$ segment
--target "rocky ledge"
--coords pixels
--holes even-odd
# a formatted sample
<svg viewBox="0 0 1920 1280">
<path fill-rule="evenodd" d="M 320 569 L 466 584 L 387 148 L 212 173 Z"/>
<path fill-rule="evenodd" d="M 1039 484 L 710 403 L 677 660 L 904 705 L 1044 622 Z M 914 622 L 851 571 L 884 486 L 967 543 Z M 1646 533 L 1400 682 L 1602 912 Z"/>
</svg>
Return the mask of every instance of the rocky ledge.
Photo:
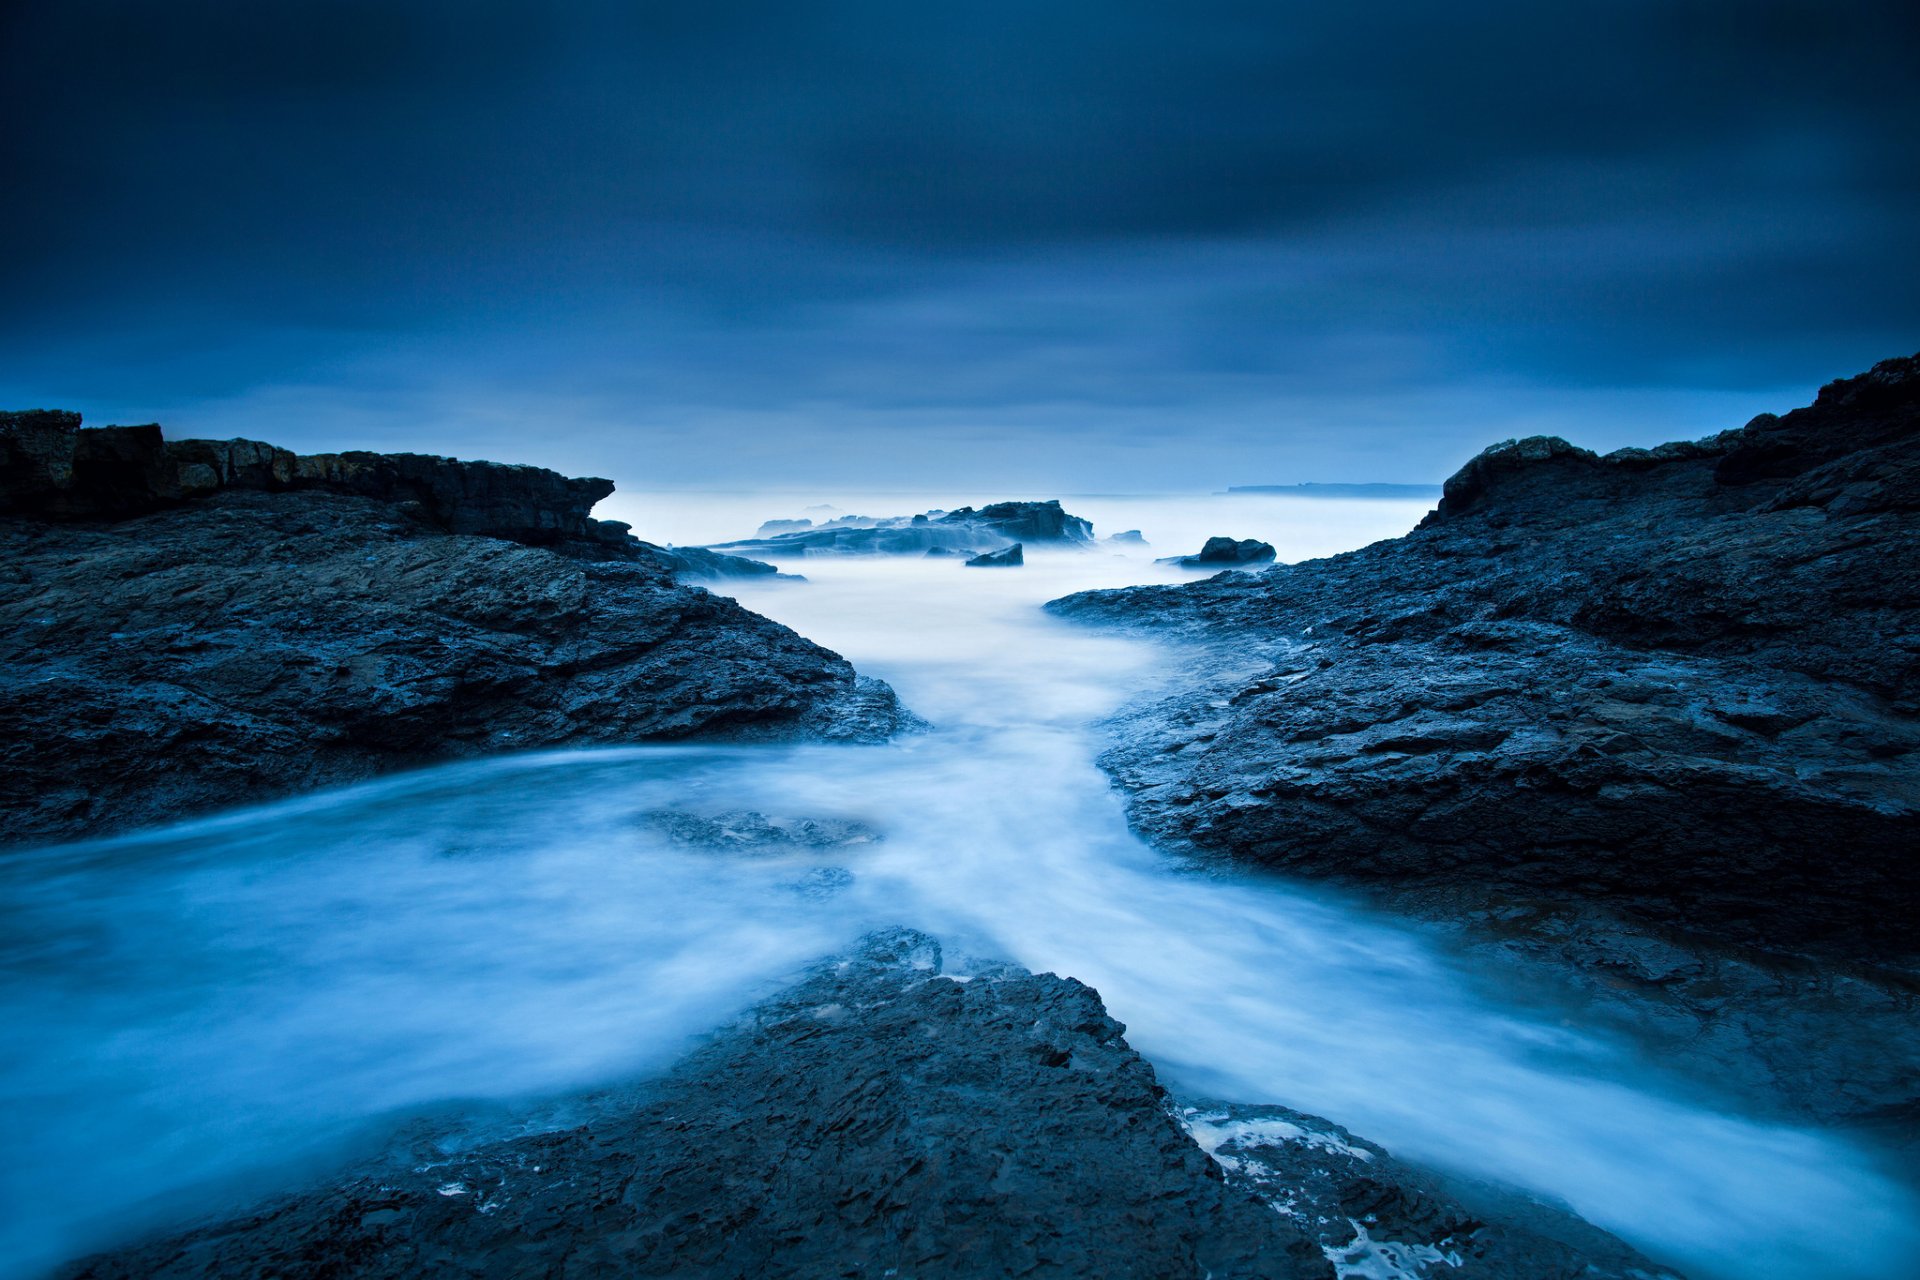
<svg viewBox="0 0 1920 1280">
<path fill-rule="evenodd" d="M 689 566 L 588 513 L 612 482 L 566 478 L 538 468 L 405 455 L 346 454 L 305 457 L 251 441 L 163 441 L 158 427 L 79 429 L 77 415 L 34 413 L 0 416 L 0 806 L 9 843 L 93 835 L 443 759 L 506 750 L 682 737 L 880 739 L 912 722 L 885 684 L 858 676 L 845 660 L 731 601 L 677 580 Z"/>
<path fill-rule="evenodd" d="M 1103 762 L 1127 794 L 1134 823 L 1166 847 L 1337 881 L 1464 930 L 1467 945 L 1569 973 L 1603 1011 L 1653 1039 L 1662 1054 L 1802 1116 L 1887 1122 L 1912 1133 L 1920 1059 L 1915 1002 L 1920 875 L 1920 357 L 1826 386 L 1813 405 L 1702 441 L 1597 455 L 1554 438 L 1509 442 L 1480 454 L 1447 483 L 1439 506 L 1413 534 L 1337 557 L 1181 586 L 1071 595 L 1048 606 L 1057 615 L 1173 633 L 1203 646 L 1202 675 L 1171 697 L 1126 712 Z"/>
<path fill-rule="evenodd" d="M 1418 1274 L 1431 1262 L 1463 1280 L 1670 1280 L 1670 1274 L 1565 1211 L 1507 1191 L 1454 1183 L 1404 1164 L 1322 1120 L 1278 1108 L 1176 1103 L 1088 986 L 999 964 L 948 978 L 938 942 L 911 930 L 884 932 L 720 1032 L 662 1079 L 467 1127 L 415 1132 L 386 1157 L 300 1194 L 78 1264 L 73 1279 L 145 1278 L 633 1275 L 694 1277 L 979 1276 L 1262 1277 L 1272 1280 Z"/>
</svg>

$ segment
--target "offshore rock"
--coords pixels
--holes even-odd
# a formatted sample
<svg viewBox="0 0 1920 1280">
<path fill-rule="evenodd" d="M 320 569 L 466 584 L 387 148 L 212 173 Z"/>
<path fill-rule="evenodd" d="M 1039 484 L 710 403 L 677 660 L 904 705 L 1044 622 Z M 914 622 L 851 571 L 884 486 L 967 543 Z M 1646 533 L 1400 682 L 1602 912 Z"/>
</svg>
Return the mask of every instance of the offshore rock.
<svg viewBox="0 0 1920 1280">
<path fill-rule="evenodd" d="M 1064 511 L 1057 500 L 1045 502 L 1003 502 L 977 509 L 970 507 L 898 517 L 843 517 L 810 528 L 715 545 L 715 549 L 780 558 L 799 555 L 848 554 L 887 555 L 976 554 L 1004 549 L 1022 542 L 1084 547 L 1092 544 L 1092 523 Z"/>
<path fill-rule="evenodd" d="M 1368 1148 L 1360 1171 L 1344 1153 L 1306 1144 L 1280 1152 L 1249 1134 L 1210 1136 L 1212 1157 L 1190 1138 L 1175 1105 L 1088 986 L 998 963 L 951 980 L 936 939 L 894 929 L 749 1012 L 657 1081 L 572 1101 L 488 1133 L 438 1133 L 312 1190 L 77 1265 L 73 1278 L 129 1278 L 480 1275 L 506 1278 L 604 1274 L 690 1277 L 975 1276 L 1264 1277 L 1274 1280 L 1334 1280 L 1323 1236 L 1351 1244 L 1336 1225 L 1274 1211 L 1274 1178 L 1314 1187 L 1315 1202 L 1368 1213 L 1383 1243 L 1443 1241 L 1469 1262 L 1465 1280 L 1549 1280 L 1562 1276 L 1613 1277 L 1632 1251 L 1564 1213 L 1549 1220 L 1577 1245 L 1510 1229 L 1497 1211 L 1472 1221 L 1417 1173 Z M 1268 1160 L 1264 1177 L 1222 1171 L 1239 1153 Z"/>
<path fill-rule="evenodd" d="M 1255 539 L 1235 540 L 1229 537 L 1215 536 L 1209 538 L 1199 553 L 1190 556 L 1163 558 L 1156 563 L 1169 563 L 1191 568 L 1218 568 L 1270 562 L 1275 559 L 1276 551 L 1272 545 Z"/>
<path fill-rule="evenodd" d="M 1133 823 L 1169 848 L 1339 881 L 1463 929 L 1464 943 L 1568 971 L 1604 1012 L 1654 1040 L 1662 1054 L 1798 1115 L 1910 1125 L 1920 1056 L 1913 998 L 1920 873 L 1920 359 L 1900 359 L 1822 390 L 1814 405 L 1703 441 L 1599 456 L 1556 439 L 1509 442 L 1480 454 L 1447 483 L 1439 506 L 1414 533 L 1341 556 L 1183 586 L 1073 595 L 1048 606 L 1061 616 L 1166 630 L 1213 648 L 1211 667 L 1173 697 L 1123 713 L 1104 764 L 1128 794 Z"/>
<path fill-rule="evenodd" d="M 160 443 L 157 429 L 68 430 L 69 445 L 51 446 L 45 423 L 0 430 L 9 514 L 0 514 L 0 802 L 8 843 L 88 836 L 451 758 L 535 747 L 690 737 L 878 740 L 914 722 L 883 683 L 858 676 L 842 658 L 723 598 L 675 581 L 673 563 L 588 510 L 611 485 L 522 467 L 408 456 L 334 455 L 306 458 L 247 441 Z"/>
<path fill-rule="evenodd" d="M 1023 544 L 1016 543 L 1002 551 L 981 554 L 965 561 L 965 567 L 1018 567 L 1024 565 Z"/>
</svg>

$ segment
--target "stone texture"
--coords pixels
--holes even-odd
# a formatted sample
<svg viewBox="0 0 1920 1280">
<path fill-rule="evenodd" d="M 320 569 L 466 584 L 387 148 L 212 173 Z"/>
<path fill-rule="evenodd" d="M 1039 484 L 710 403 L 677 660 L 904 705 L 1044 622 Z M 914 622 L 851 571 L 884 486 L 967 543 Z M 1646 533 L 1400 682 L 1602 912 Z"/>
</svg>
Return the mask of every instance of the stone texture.
<svg viewBox="0 0 1920 1280">
<path fill-rule="evenodd" d="M 1357 1232 L 1409 1249 L 1437 1241 L 1462 1259 L 1465 1280 L 1606 1279 L 1645 1259 L 1573 1217 L 1509 1196 L 1471 1215 L 1431 1178 L 1354 1139 L 1342 1146 L 1272 1143 L 1274 1108 L 1260 1108 L 1262 1135 L 1210 1136 L 1214 1159 L 1187 1135 L 1198 1112 L 1178 1109 L 1089 987 L 1003 965 L 979 966 L 962 981 L 943 976 L 940 944 L 922 933 L 884 932 L 723 1030 L 660 1081 L 569 1101 L 484 1132 L 423 1132 L 388 1158 L 262 1208 L 78 1264 L 73 1278 L 486 1276 L 873 1277 L 1253 1277 L 1334 1280 L 1323 1238 L 1351 1251 Z M 1275 1212 L 1279 1179 L 1330 1213 Z"/>
<path fill-rule="evenodd" d="M 0 515 L 0 805 L 7 843 L 97 834 L 449 758 L 532 747 L 690 737 L 878 740 L 913 722 L 884 684 L 859 677 L 843 659 L 727 599 L 675 581 L 680 564 L 588 513 L 609 482 L 567 479 L 538 469 L 405 456 L 295 454 L 244 441 L 160 443 L 157 428 L 67 431 L 72 449 L 43 448 L 47 430 L 34 425 L 30 467 L 17 447 L 4 471 L 12 513 Z M 191 492 L 158 484 L 161 474 L 184 479 Z"/>
<path fill-rule="evenodd" d="M 1484 452 L 1447 483 L 1440 506 L 1413 534 L 1342 556 L 1183 586 L 1081 594 L 1048 606 L 1061 615 L 1179 633 L 1213 653 L 1182 692 L 1123 715 L 1104 763 L 1127 792 L 1134 823 L 1168 847 L 1342 881 L 1434 918 L 1469 922 L 1474 938 L 1572 968 L 1594 993 L 1664 1043 L 1683 1041 L 1718 1071 L 1800 1115 L 1910 1118 L 1920 1045 L 1913 1027 L 1920 816 L 1920 361 L 1903 358 L 1824 389 L 1814 405 L 1700 442 L 1599 456 L 1557 440 L 1512 441 Z M 1639 977 L 1574 939 L 1632 937 L 1628 952 L 1677 947 L 1691 959 Z"/>
</svg>

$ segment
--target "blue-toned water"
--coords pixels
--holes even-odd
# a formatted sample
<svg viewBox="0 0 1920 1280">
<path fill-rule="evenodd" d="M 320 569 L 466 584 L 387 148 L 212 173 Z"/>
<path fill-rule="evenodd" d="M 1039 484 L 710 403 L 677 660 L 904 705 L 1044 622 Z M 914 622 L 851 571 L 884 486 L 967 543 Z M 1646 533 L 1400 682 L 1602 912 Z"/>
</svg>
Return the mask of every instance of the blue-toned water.
<svg viewBox="0 0 1920 1280">
<path fill-rule="evenodd" d="M 1585 1215 L 1693 1274 L 1732 1277 L 1892 1276 L 1913 1271 L 1915 1204 L 1840 1138 L 1758 1123 L 1701 1106 L 1618 1043 L 1491 1006 L 1418 931 L 1275 881 L 1183 875 L 1127 832 L 1121 803 L 1094 765 L 1100 717 L 1180 664 L 1180 652 L 1056 623 L 1036 607 L 1066 590 L 1173 576 L 1145 562 L 1176 544 L 1134 554 L 1034 555 L 1024 571 L 967 571 L 950 561 L 823 560 L 802 565 L 809 583 L 751 583 L 735 593 L 885 678 L 937 729 L 881 747 L 657 747 L 537 754 L 436 769 L 113 841 L 28 852 L 1 861 L 0 1074 L 3 1265 L 25 1276 L 135 1230 L 294 1182 L 373 1144 L 393 1118 L 448 1102 L 537 1096 L 656 1069 L 729 1014 L 870 928 L 903 923 L 941 934 L 959 957 L 1002 957 L 1090 982 L 1165 1076 L 1217 1095 L 1322 1113 L 1399 1152 L 1559 1194 Z M 857 819 L 881 838 L 752 857 L 675 844 L 650 816 L 663 810 Z M 1385 504 L 1299 503 L 1295 544 L 1318 551 L 1403 529 L 1419 512 Z M 1221 519 L 1219 502 L 1178 516 L 1196 529 Z M 1249 516 L 1232 533 L 1288 532 Z"/>
</svg>

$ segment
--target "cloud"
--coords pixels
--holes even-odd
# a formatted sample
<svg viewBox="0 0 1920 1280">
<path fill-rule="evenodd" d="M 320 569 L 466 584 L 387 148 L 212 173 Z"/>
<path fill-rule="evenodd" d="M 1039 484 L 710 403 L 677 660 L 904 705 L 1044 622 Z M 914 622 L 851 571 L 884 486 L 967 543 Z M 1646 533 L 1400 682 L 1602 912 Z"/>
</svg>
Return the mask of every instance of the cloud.
<svg viewBox="0 0 1920 1280">
<path fill-rule="evenodd" d="M 1567 393 L 1593 414 L 1613 387 L 1622 413 L 1662 395 L 1753 394 L 1811 384 L 1920 343 L 1915 214 L 1920 212 L 1916 19 L 1905 5 L 1670 0 L 1571 5 L 986 4 L 947 9 L 874 3 L 414 3 L 71 0 L 14 7 L 0 41 L 0 155 L 20 194 L 0 207 L 1 392 L 214 421 L 234 404 L 300 401 L 344 431 L 362 403 L 545 403 L 544 416 L 724 424 L 733 437 L 810 430 L 1018 439 L 1009 467 L 1100 421 L 1109 437 L 1177 428 L 1205 440 L 1245 431 L 1257 451 L 1312 422 L 1373 424 L 1315 464 L 1351 472 L 1397 440 L 1438 458 L 1479 442 L 1478 422 L 1420 405 Z"/>
</svg>

